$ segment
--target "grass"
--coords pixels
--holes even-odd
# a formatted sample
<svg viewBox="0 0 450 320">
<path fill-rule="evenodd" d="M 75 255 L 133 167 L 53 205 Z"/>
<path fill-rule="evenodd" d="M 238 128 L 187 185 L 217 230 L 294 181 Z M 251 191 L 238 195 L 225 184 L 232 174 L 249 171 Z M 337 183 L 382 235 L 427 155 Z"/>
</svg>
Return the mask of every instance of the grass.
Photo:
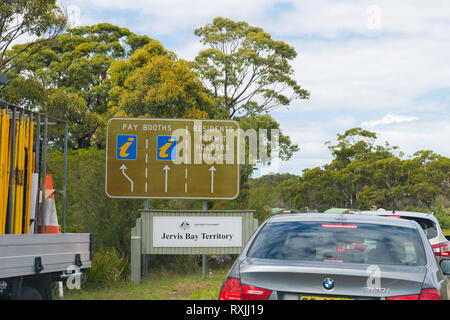
<svg viewBox="0 0 450 320">
<path fill-rule="evenodd" d="M 222 269 L 220 270 L 210 270 L 207 278 L 203 279 L 202 273 L 188 274 L 174 274 L 168 271 L 159 271 L 149 272 L 149 279 L 137 285 L 128 282 L 114 283 L 106 287 L 98 288 L 83 288 L 80 290 L 64 290 L 65 300 L 217 300 L 219 291 L 228 269 Z M 56 295 L 54 299 L 59 299 Z"/>
<path fill-rule="evenodd" d="M 450 229 L 442 229 L 443 234 L 446 236 L 450 236 Z"/>
</svg>

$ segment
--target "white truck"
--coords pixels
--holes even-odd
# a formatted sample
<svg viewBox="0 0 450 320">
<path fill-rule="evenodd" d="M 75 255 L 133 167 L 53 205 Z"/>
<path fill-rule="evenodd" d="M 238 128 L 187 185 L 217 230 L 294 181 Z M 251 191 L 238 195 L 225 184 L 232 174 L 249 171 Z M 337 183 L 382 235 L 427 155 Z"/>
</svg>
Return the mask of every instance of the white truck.
<svg viewBox="0 0 450 320">
<path fill-rule="evenodd" d="M 65 282 L 83 279 L 86 269 L 91 266 L 92 248 L 92 234 L 65 233 L 66 213 L 66 187 L 68 126 L 66 122 L 51 118 L 45 115 L 18 107 L 0 100 L 0 113 L 10 121 L 3 120 L 2 124 L 7 124 L 8 128 L 1 128 L 0 135 L 4 139 L 0 143 L 1 155 L 0 166 L 0 194 L 2 209 L 0 229 L 0 300 L 17 299 L 52 299 L 53 282 L 58 281 Z M 65 127 L 64 144 L 64 178 L 62 190 L 55 190 L 54 194 L 62 196 L 62 230 L 58 233 L 38 233 L 38 219 L 40 224 L 41 231 L 45 231 L 45 216 L 46 166 L 49 127 L 54 125 Z M 21 121 L 25 121 L 29 124 L 33 123 L 32 129 L 33 133 L 28 136 L 35 139 L 28 139 L 28 150 L 24 156 L 28 157 L 32 156 L 32 166 L 18 166 L 18 143 L 26 140 L 20 140 L 20 130 Z M 30 177 L 30 169 L 34 175 L 36 190 L 30 195 L 28 188 L 31 184 L 26 177 Z M 20 193 L 17 186 L 21 183 L 23 201 L 17 198 Z M 8 149 L 1 146 L 7 140 Z M 27 162 L 22 159 L 22 164 Z M 9 170 L 4 169 L 5 165 Z"/>
</svg>

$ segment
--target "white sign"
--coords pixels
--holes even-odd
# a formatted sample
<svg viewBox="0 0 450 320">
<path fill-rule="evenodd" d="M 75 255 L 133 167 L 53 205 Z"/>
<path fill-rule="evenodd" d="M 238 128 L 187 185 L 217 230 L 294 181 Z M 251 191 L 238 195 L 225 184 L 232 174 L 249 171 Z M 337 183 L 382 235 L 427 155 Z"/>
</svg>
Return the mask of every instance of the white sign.
<svg viewBox="0 0 450 320">
<path fill-rule="evenodd" d="M 183 216 L 169 217 L 155 216 L 153 219 L 153 247 L 242 247 L 242 217 L 223 217 Z"/>
</svg>

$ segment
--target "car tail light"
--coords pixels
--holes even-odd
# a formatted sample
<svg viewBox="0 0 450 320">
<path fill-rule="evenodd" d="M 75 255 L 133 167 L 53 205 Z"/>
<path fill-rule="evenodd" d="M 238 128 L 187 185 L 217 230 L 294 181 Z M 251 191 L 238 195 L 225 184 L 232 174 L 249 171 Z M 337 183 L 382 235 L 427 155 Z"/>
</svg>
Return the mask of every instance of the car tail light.
<svg viewBox="0 0 450 320">
<path fill-rule="evenodd" d="M 429 289 L 422 289 L 419 299 L 420 300 L 441 300 L 441 297 L 439 291 L 436 289 L 433 288 Z"/>
<path fill-rule="evenodd" d="M 430 289 L 422 289 L 421 293 L 420 294 L 400 296 L 391 297 L 387 297 L 386 300 L 441 300 L 440 294 L 438 290 L 433 288 L 428 288 Z"/>
<path fill-rule="evenodd" d="M 243 290 L 244 300 L 267 300 L 273 291 L 265 289 L 244 285 L 242 286 Z"/>
<path fill-rule="evenodd" d="M 240 279 L 236 278 L 228 277 L 225 282 L 220 293 L 219 300 L 267 300 L 272 292 L 271 290 L 264 289 L 252 286 L 242 285 Z"/>
<path fill-rule="evenodd" d="M 399 296 L 391 297 L 387 297 L 386 300 L 419 300 L 419 296 L 418 294 L 416 295 L 411 295 Z"/>
<path fill-rule="evenodd" d="M 352 229 L 357 229 L 358 227 L 357 225 L 353 225 L 339 224 L 322 224 L 322 228 L 335 228 Z"/>
<path fill-rule="evenodd" d="M 228 277 L 230 278 L 227 278 L 221 290 L 219 300 L 243 300 L 243 298 L 241 284 L 240 280 L 236 278 Z"/>
<path fill-rule="evenodd" d="M 450 256 L 450 243 L 448 242 L 443 242 L 445 243 L 441 243 L 433 245 L 432 246 L 434 253 L 437 256 L 442 256 L 446 257 Z"/>
<path fill-rule="evenodd" d="M 403 218 L 399 215 L 386 215 L 386 217 L 397 218 Z"/>
</svg>

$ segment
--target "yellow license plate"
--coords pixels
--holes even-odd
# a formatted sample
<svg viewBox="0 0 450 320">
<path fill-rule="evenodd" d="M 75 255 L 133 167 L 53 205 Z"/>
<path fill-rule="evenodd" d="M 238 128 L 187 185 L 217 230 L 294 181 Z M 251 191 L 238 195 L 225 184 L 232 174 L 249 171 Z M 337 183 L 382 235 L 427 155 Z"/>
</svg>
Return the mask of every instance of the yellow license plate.
<svg viewBox="0 0 450 320">
<path fill-rule="evenodd" d="M 300 300 L 355 300 L 351 298 L 336 297 L 322 296 L 302 296 L 301 295 Z"/>
</svg>

